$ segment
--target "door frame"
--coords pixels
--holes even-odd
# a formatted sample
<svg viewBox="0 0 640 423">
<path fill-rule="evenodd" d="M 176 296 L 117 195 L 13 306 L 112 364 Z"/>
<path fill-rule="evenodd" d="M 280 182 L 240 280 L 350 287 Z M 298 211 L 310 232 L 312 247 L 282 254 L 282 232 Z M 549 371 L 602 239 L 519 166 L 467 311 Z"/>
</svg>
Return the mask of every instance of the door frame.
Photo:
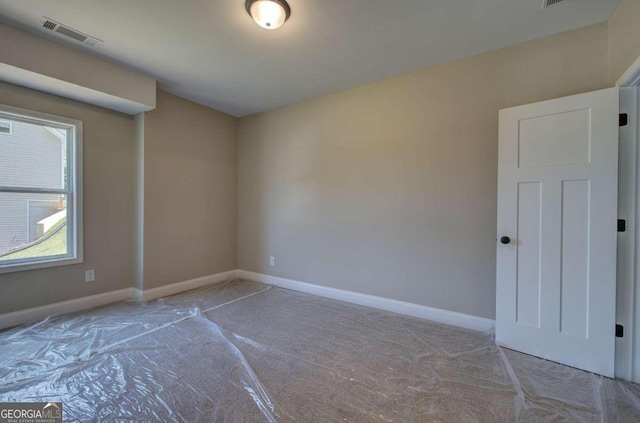
<svg viewBox="0 0 640 423">
<path fill-rule="evenodd" d="M 616 377 L 640 383 L 640 223 L 640 152 L 640 56 L 615 84 L 620 90 L 620 113 L 628 113 L 628 125 L 620 128 L 619 149 L 620 154 L 619 173 L 619 218 L 627 220 L 627 231 L 618 236 L 618 250 L 617 303 L 616 322 L 624 326 L 624 338 L 616 338 L 616 354 L 615 373 Z"/>
</svg>

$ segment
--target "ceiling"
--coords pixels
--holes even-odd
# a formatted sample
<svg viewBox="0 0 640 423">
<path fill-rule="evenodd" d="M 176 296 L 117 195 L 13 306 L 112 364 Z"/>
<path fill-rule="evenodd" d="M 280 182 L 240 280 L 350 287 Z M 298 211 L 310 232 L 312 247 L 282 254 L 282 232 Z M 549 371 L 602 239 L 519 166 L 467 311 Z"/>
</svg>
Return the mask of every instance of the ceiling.
<svg viewBox="0 0 640 423">
<path fill-rule="evenodd" d="M 58 41 L 154 77 L 160 89 L 236 116 L 243 116 L 472 55 L 608 20 L 618 0 L 568 0 L 543 10 L 541 0 L 288 0 L 292 10 L 291 18 L 278 30 L 270 31 L 258 27 L 246 13 L 242 0 L 0 0 L 0 21 Z M 38 27 L 42 15 L 104 41 L 100 47 L 91 48 L 72 41 L 64 41 Z"/>
</svg>

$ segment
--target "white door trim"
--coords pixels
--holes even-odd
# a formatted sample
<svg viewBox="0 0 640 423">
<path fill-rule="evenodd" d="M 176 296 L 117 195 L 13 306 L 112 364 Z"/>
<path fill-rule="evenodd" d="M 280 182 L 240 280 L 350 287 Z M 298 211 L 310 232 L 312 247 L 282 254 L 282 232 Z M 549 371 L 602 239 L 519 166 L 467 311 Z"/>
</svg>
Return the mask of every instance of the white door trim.
<svg viewBox="0 0 640 423">
<path fill-rule="evenodd" d="M 635 272 L 634 288 L 635 294 L 634 309 L 632 319 L 634 323 L 634 330 L 629 332 L 632 338 L 633 349 L 631 353 L 633 358 L 632 369 L 632 381 L 640 384 L 640 288 L 639 284 L 640 278 L 640 248 L 638 248 L 640 239 L 640 169 L 637 164 L 640 163 L 640 85 L 636 87 L 637 93 L 635 134 L 636 138 L 636 168 L 635 170 L 636 180 L 635 226 L 635 262 L 634 260 Z"/>
<path fill-rule="evenodd" d="M 616 86 L 621 87 L 627 87 L 640 86 L 640 56 L 635 61 L 616 82 Z"/>
<path fill-rule="evenodd" d="M 632 222 L 634 229 L 629 228 L 629 234 L 633 236 L 633 262 L 626 264 L 635 277 L 631 280 L 623 281 L 618 280 L 618 289 L 626 292 L 633 301 L 632 306 L 627 305 L 624 316 L 619 313 L 617 317 L 631 327 L 625 327 L 624 339 L 622 342 L 618 341 L 620 348 L 616 353 L 616 376 L 640 383 L 640 250 L 638 246 L 640 242 L 640 168 L 638 164 L 640 160 L 640 56 L 617 81 L 615 85 L 621 88 L 621 113 L 627 112 L 629 116 L 629 122 L 627 127 L 620 131 L 620 146 L 626 143 L 635 145 L 635 159 L 634 168 L 628 170 L 627 175 L 635 184 L 634 191 L 635 201 L 628 205 L 628 224 Z M 628 94 L 635 89 L 635 94 Z"/>
<path fill-rule="evenodd" d="M 637 190 L 636 173 L 638 156 L 636 134 L 636 120 L 637 91 L 636 87 L 620 87 L 620 113 L 626 113 L 630 116 L 627 126 L 619 128 L 619 168 L 618 191 L 618 218 L 626 220 L 626 231 L 618 233 L 616 323 L 624 327 L 624 336 L 616 339 L 616 350 L 615 377 L 627 380 L 633 380 L 634 356 L 634 318 L 636 274 L 636 260 L 637 226 L 638 220 L 636 216 Z"/>
</svg>

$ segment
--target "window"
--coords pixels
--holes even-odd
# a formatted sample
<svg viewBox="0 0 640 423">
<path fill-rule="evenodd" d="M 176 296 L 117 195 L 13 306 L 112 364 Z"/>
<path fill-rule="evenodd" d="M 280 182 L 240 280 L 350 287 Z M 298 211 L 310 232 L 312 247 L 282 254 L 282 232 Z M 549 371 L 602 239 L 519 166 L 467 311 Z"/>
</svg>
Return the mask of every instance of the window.
<svg viewBox="0 0 640 423">
<path fill-rule="evenodd" d="M 11 122 L 4 121 L 0 121 L 0 134 L 6 134 L 10 135 L 11 133 Z"/>
<path fill-rule="evenodd" d="M 70 119 L 0 105 L 0 273 L 79 263 L 83 261 L 82 236 L 82 122 Z"/>
</svg>

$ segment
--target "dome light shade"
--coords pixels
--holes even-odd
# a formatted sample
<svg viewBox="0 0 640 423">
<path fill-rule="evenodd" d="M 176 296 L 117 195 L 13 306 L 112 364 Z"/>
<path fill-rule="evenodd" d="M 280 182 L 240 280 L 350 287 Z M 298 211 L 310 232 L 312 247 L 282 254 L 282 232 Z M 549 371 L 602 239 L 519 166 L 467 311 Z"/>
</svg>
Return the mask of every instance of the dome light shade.
<svg viewBox="0 0 640 423">
<path fill-rule="evenodd" d="M 246 0 L 245 7 L 249 14 L 260 27 L 270 30 L 280 28 L 289 17 L 291 13 L 289 5 L 283 0 Z"/>
</svg>

